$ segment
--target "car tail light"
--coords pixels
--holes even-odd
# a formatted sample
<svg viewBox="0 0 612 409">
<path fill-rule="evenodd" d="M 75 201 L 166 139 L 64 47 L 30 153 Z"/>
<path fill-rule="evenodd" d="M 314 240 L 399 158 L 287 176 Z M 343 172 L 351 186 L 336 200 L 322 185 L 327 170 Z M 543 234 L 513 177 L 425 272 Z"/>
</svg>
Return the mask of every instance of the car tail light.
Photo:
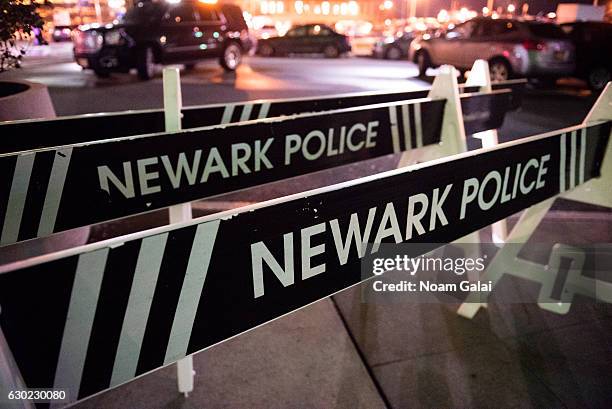
<svg viewBox="0 0 612 409">
<path fill-rule="evenodd" d="M 529 51 L 540 51 L 544 49 L 545 48 L 545 44 L 544 43 L 531 40 L 525 40 L 522 44 L 525 49 Z"/>
</svg>

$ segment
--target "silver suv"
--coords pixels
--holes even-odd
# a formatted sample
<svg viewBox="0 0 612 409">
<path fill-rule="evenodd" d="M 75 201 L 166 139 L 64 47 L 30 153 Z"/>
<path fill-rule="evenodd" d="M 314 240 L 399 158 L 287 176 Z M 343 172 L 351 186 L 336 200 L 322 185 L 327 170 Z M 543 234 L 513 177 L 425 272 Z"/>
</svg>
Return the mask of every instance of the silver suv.
<svg viewBox="0 0 612 409">
<path fill-rule="evenodd" d="M 409 58 L 418 65 L 420 75 L 424 76 L 427 68 L 445 64 L 453 65 L 461 71 L 468 70 L 476 59 L 486 59 L 489 63 L 492 81 L 502 81 L 515 76 L 550 79 L 571 74 L 574 69 L 574 47 L 560 27 L 554 24 L 527 20 L 507 19 L 494 19 L 483 17 L 477 17 L 456 26 L 444 33 L 439 33 L 432 37 L 424 36 L 411 43 Z"/>
</svg>

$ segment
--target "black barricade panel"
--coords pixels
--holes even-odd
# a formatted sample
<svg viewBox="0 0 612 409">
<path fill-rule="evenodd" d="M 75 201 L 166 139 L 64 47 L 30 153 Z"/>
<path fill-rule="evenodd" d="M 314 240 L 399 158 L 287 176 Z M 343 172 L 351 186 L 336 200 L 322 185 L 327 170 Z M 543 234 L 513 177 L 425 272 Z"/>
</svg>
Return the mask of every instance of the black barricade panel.
<svg viewBox="0 0 612 409">
<path fill-rule="evenodd" d="M 508 143 L 481 153 L 464 155 L 271 201 L 236 212 L 201 218 L 181 228 L 168 226 L 136 235 L 124 243 L 113 240 L 11 266 L 0 267 L 0 324 L 28 386 L 65 388 L 74 400 L 110 387 L 250 329 L 361 281 L 360 260 L 374 251 L 359 244 L 403 242 L 448 243 L 598 176 L 612 122 L 585 128 L 573 127 L 559 133 L 533 137 L 518 143 Z"/>
<path fill-rule="evenodd" d="M 425 100 L 404 104 L 389 104 L 364 108 L 352 108 L 345 111 L 290 117 L 280 120 L 138 137 L 67 147 L 24 154 L 0 156 L 0 168 L 6 170 L 0 174 L 0 244 L 7 244 L 77 227 L 148 211 L 175 204 L 212 196 L 333 167 L 434 144 L 440 142 L 440 137 L 445 100 Z"/>
<path fill-rule="evenodd" d="M 34 120 L 0 124 L 0 132 L 3 142 L 0 148 L 0 153 L 8 153 L 116 138 L 133 135 L 140 135 L 164 131 L 164 114 L 162 110 L 129 111 L 116 113 L 81 115 L 50 120 Z M 315 112 L 382 103 L 422 98 L 427 96 L 428 90 L 388 93 L 366 93 L 346 94 L 314 98 L 275 100 L 184 108 L 183 113 L 182 127 L 186 129 L 200 127 L 309 112 Z M 508 81 L 508 87 L 514 93 L 520 93 L 522 88 Z M 461 87 L 462 92 L 478 92 L 478 87 Z M 469 116 L 471 107 L 468 103 L 463 113 Z M 477 132 L 493 128 L 476 128 L 472 131 Z M 499 91 L 506 82 L 496 85 Z M 514 96 L 511 101 L 517 101 Z"/>
<path fill-rule="evenodd" d="M 516 79 L 500 82 L 492 83 L 492 90 L 510 89 L 512 93 L 509 109 L 514 110 L 521 108 L 523 98 L 525 94 L 526 89 L 527 81 L 526 79 Z"/>
<path fill-rule="evenodd" d="M 465 132 L 466 135 L 472 135 L 481 131 L 500 128 L 502 126 L 506 113 L 509 109 L 511 103 L 512 93 L 508 91 L 500 90 L 492 93 L 484 94 L 476 94 L 460 99 L 463 116 Z"/>
</svg>

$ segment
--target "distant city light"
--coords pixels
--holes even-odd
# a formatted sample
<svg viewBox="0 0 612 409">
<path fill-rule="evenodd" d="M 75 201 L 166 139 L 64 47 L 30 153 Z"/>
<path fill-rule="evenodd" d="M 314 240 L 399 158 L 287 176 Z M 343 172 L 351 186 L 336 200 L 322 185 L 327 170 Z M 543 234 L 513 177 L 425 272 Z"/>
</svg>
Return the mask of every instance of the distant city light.
<svg viewBox="0 0 612 409">
<path fill-rule="evenodd" d="M 330 4 L 328 1 L 323 1 L 321 4 L 321 8 L 323 16 L 324 15 L 329 15 L 330 13 Z"/>
<path fill-rule="evenodd" d="M 516 9 L 516 6 L 512 3 L 507 6 L 507 11 L 510 13 L 514 13 Z"/>
<path fill-rule="evenodd" d="M 450 16 L 447 10 L 443 9 L 441 9 L 438 14 L 437 16 L 437 20 L 442 23 L 446 23 L 446 22 L 450 21 Z"/>
<path fill-rule="evenodd" d="M 260 12 L 263 14 L 282 14 L 284 11 L 284 1 L 276 1 L 272 0 L 268 1 L 264 0 L 260 4 Z M 205 0 L 208 1 L 218 1 L 216 0 Z"/>
<path fill-rule="evenodd" d="M 487 8 L 486 6 L 482 8 L 482 14 L 484 15 L 488 15 L 490 11 L 488 7 Z"/>
<path fill-rule="evenodd" d="M 198 0 L 199 2 L 207 4 L 216 4 L 217 2 L 217 0 Z"/>
<path fill-rule="evenodd" d="M 304 5 L 303 1 L 299 0 L 294 2 L 294 7 L 297 14 L 302 14 L 304 11 Z"/>
<path fill-rule="evenodd" d="M 556 14 L 555 12 L 551 12 L 547 14 L 547 17 L 551 19 L 555 19 L 556 18 Z"/>
<path fill-rule="evenodd" d="M 383 7 L 385 10 L 389 10 L 393 8 L 393 1 L 389 0 L 385 0 L 383 3 Z"/>
<path fill-rule="evenodd" d="M 108 0 L 108 6 L 111 8 L 115 9 L 119 9 L 125 6 L 125 0 Z"/>
</svg>

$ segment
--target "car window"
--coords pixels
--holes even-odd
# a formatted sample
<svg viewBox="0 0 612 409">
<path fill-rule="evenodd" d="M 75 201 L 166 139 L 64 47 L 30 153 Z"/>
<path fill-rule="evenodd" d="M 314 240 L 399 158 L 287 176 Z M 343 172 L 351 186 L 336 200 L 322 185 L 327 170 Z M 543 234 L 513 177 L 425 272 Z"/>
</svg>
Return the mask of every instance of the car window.
<svg viewBox="0 0 612 409">
<path fill-rule="evenodd" d="M 568 37 L 566 35 L 560 27 L 554 24 L 541 23 L 539 24 L 528 24 L 528 28 L 531 33 L 536 36 L 541 38 L 550 39 L 563 39 Z"/>
<path fill-rule="evenodd" d="M 294 37 L 305 36 L 306 34 L 306 27 L 298 27 L 287 31 L 286 36 L 290 37 Z"/>
<path fill-rule="evenodd" d="M 197 10 L 198 12 L 200 21 L 206 22 L 209 21 L 217 21 L 220 19 L 219 18 L 216 12 L 212 7 L 202 4 L 198 4 Z"/>
<path fill-rule="evenodd" d="M 508 20 L 485 20 L 481 22 L 479 32 L 479 36 L 486 37 L 497 36 L 510 33 L 517 31 L 516 23 Z"/>
<path fill-rule="evenodd" d="M 191 4 L 183 3 L 185 4 L 180 4 L 170 9 L 166 16 L 166 20 L 171 21 L 176 23 L 189 22 L 193 22 L 197 20 L 196 16 L 196 12 Z"/>
<path fill-rule="evenodd" d="M 472 21 L 468 21 L 455 27 L 447 32 L 446 37 L 448 39 L 462 39 L 469 38 L 472 34 L 475 28 L 476 22 Z"/>
</svg>

